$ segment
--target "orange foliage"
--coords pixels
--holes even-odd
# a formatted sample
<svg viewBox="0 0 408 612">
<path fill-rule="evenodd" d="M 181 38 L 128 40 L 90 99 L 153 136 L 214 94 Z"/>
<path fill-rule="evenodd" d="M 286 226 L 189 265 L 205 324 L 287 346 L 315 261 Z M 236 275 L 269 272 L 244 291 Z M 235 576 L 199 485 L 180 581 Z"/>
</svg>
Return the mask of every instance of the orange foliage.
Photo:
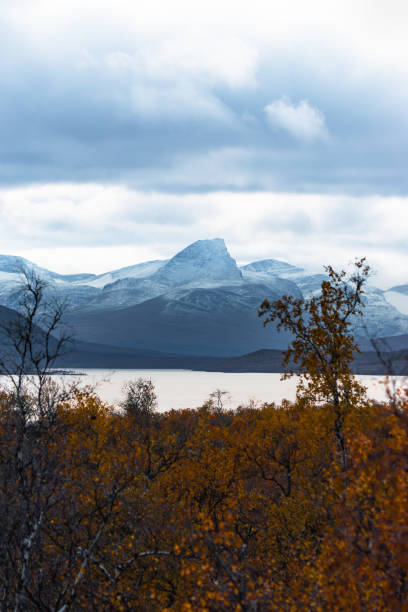
<svg viewBox="0 0 408 612">
<path fill-rule="evenodd" d="M 349 461 L 346 473 L 338 460 L 336 441 L 332 434 L 331 404 L 296 403 L 219 413 L 208 408 L 150 415 L 141 425 L 128 415 L 119 414 L 90 393 L 77 393 L 70 402 L 60 405 L 54 427 L 41 433 L 42 454 L 47 449 L 43 472 L 52 482 L 48 503 L 32 549 L 24 606 L 26 610 L 200 610 L 405 610 L 406 606 L 407 533 L 406 525 L 408 456 L 407 451 L 408 403 L 405 395 L 397 402 L 377 404 L 365 400 L 345 423 Z M 14 493 L 1 508 L 8 518 L 19 508 L 29 509 L 14 482 Z M 5 521 L 2 545 L 18 558 L 18 542 L 12 539 Z M 12 570 L 3 556 L 3 574 L 9 580 L 9 601 L 18 587 Z M 16 431 L 4 411 L 1 435 L 11 443 Z M 6 491 L 6 455 L 2 455 L 2 496 Z M 35 481 L 29 495 L 37 496 Z"/>
<path fill-rule="evenodd" d="M 225 411 L 211 401 L 199 409 L 158 413 L 152 409 L 153 387 L 138 380 L 130 389 L 122 412 L 104 404 L 91 390 L 74 391 L 51 410 L 47 418 L 27 419 L 5 392 L 0 397 L 0 598 L 2 610 L 66 612 L 72 610 L 171 612 L 249 612 L 311 610 L 321 611 L 407 611 L 408 537 L 407 524 L 408 492 L 408 395 L 405 391 L 383 403 L 370 402 L 348 369 L 354 343 L 348 332 L 348 313 L 354 297 L 343 293 L 343 276 L 331 272 L 334 286 L 324 285 L 325 299 L 308 308 L 314 324 L 307 326 L 302 304 L 283 299 L 275 308 L 288 324 L 294 321 L 302 338 L 291 353 L 307 371 L 295 402 Z"/>
</svg>

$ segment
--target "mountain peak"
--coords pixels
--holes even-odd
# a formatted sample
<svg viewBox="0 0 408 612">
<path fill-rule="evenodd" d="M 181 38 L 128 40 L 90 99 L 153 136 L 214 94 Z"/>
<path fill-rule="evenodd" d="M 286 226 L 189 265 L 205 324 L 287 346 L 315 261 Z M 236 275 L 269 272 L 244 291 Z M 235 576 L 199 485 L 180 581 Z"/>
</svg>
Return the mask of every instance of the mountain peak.
<svg viewBox="0 0 408 612">
<path fill-rule="evenodd" d="M 32 268 L 36 265 L 20 256 L 7 255 L 0 254 L 0 271 L 10 273 L 21 273 L 24 268 Z"/>
<path fill-rule="evenodd" d="M 199 240 L 191 244 L 177 254 L 172 258 L 154 275 L 156 279 L 164 281 L 174 286 L 181 285 L 197 281 L 211 281 L 242 280 L 242 274 L 238 268 L 236 262 L 230 255 L 226 247 L 224 240 L 220 238 Z"/>
<path fill-rule="evenodd" d="M 278 276 L 285 274 L 299 273 L 304 272 L 304 270 L 286 262 L 280 260 L 272 259 L 262 260 L 253 262 L 244 266 L 240 266 L 242 271 L 246 272 L 263 273 Z"/>
</svg>

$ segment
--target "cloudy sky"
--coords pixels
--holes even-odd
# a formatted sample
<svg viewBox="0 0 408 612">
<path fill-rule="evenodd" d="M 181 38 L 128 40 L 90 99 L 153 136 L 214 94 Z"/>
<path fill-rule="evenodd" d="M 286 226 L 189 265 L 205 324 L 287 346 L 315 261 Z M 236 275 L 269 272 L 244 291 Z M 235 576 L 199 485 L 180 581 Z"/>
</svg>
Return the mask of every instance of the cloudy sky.
<svg viewBox="0 0 408 612">
<path fill-rule="evenodd" d="M 408 79 L 407 2 L 400 0 L 284 0 L 193 0 L 151 0 L 147 3 L 123 0 L 2 0 L 0 7 L 0 236 L 2 253 L 20 254 L 59 272 L 103 271 L 148 259 L 168 257 L 198 238 L 224 237 L 232 255 L 241 263 L 271 256 L 316 269 L 323 264 L 343 265 L 364 254 L 377 272 L 377 285 L 384 286 L 408 281 Z"/>
</svg>

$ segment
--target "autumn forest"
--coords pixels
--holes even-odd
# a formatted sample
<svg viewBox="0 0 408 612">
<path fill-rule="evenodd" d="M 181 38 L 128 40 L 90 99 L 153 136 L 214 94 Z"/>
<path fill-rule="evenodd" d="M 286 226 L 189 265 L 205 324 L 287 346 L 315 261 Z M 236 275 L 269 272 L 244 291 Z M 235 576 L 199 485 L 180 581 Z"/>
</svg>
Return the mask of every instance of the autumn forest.
<svg viewBox="0 0 408 612">
<path fill-rule="evenodd" d="M 259 310 L 267 328 L 271 320 L 294 336 L 284 359 L 286 376 L 298 376 L 297 401 L 225 409 L 217 394 L 199 409 L 159 412 L 152 383 L 144 379 L 129 382 L 121 406 L 105 405 L 91 387 L 60 388 L 49 375 L 49 369 L 65 338 L 53 343 L 54 332 L 63 314 L 40 307 L 44 288 L 38 279 L 29 279 L 22 318 L 4 331 L 18 359 L 10 370 L 10 362 L 2 361 L 12 383 L 0 396 L 0 596 L 1 610 L 63 612 L 70 610 L 120 611 L 245 612 L 312 610 L 321 611 L 407 611 L 408 391 L 388 384 L 388 401 L 372 401 L 350 371 L 352 360 L 358 349 L 351 333 L 351 321 L 361 313 L 368 266 L 360 259 L 350 275 L 329 269 L 319 295 L 306 302 L 288 296 L 270 304 L 266 299 Z"/>
</svg>

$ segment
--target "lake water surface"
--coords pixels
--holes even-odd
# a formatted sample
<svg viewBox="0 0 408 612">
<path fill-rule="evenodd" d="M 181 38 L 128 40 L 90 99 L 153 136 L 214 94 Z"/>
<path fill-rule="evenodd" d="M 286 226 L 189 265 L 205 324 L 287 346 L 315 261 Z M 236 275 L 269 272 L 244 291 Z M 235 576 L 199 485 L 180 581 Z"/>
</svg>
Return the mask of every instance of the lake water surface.
<svg viewBox="0 0 408 612">
<path fill-rule="evenodd" d="M 77 371 L 79 375 L 69 375 L 63 377 L 64 382 L 73 381 L 96 386 L 96 392 L 104 401 L 117 405 L 123 397 L 123 386 L 127 382 L 141 377 L 151 379 L 154 383 L 158 400 L 158 409 L 162 411 L 170 409 L 193 408 L 202 405 L 208 398 L 211 393 L 217 389 L 229 392 L 223 398 L 225 408 L 234 408 L 239 405 L 246 404 L 251 400 L 258 402 L 274 402 L 278 403 L 283 399 L 293 400 L 295 396 L 296 378 L 282 381 L 280 374 L 272 373 L 237 373 L 207 372 L 184 370 L 117 370 L 87 369 Z M 386 395 L 382 376 L 358 376 L 357 378 L 366 386 L 370 397 L 379 400 L 384 399 Z"/>
</svg>

